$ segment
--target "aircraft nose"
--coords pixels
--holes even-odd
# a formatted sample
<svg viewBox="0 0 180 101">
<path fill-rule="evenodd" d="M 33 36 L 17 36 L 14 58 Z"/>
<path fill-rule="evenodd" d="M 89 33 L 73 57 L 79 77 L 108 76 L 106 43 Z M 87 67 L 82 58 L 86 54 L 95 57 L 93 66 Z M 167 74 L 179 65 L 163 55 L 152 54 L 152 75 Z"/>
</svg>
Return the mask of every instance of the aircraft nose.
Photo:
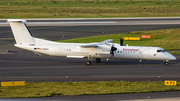
<svg viewBox="0 0 180 101">
<path fill-rule="evenodd" d="M 173 56 L 172 60 L 176 60 L 176 57 Z"/>
<path fill-rule="evenodd" d="M 177 58 L 172 55 L 168 53 L 167 58 L 169 60 L 177 60 L 175 59 Z"/>
</svg>

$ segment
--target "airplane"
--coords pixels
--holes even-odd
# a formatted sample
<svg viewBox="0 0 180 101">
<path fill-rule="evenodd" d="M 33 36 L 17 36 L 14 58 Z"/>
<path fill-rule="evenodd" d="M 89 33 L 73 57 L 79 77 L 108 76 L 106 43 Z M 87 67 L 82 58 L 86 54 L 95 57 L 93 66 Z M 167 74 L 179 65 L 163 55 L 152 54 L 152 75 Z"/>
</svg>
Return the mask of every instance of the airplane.
<svg viewBox="0 0 180 101">
<path fill-rule="evenodd" d="M 65 43 L 55 42 L 43 39 L 33 37 L 31 33 L 26 25 L 26 20 L 22 19 L 8 19 L 7 22 L 9 22 L 15 39 L 16 43 L 14 46 L 37 53 L 40 53 L 52 56 L 57 56 L 71 58 L 87 58 L 87 62 L 86 63 L 87 65 L 91 65 L 91 60 L 96 57 L 96 63 L 100 63 L 103 58 L 108 60 L 109 59 L 131 59 L 140 60 L 140 62 L 143 60 L 160 60 L 165 61 L 165 65 L 168 65 L 169 61 L 172 60 L 176 60 L 176 58 L 162 48 L 158 47 L 154 47 L 126 46 L 123 45 L 123 41 L 122 39 L 120 44 L 114 43 L 110 43 L 114 40 L 113 39 L 109 39 L 101 42 L 89 43 Z"/>
</svg>

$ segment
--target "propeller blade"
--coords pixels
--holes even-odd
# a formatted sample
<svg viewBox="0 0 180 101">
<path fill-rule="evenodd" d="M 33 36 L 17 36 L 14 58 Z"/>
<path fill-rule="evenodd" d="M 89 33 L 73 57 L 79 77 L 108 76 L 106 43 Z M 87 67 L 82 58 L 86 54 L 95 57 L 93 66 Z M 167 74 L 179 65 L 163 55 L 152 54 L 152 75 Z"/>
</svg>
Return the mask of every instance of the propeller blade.
<svg viewBox="0 0 180 101">
<path fill-rule="evenodd" d="M 111 54 L 111 58 L 114 58 L 114 51 L 118 50 L 116 49 L 118 48 L 114 47 L 114 44 L 112 44 L 110 54 Z"/>
<path fill-rule="evenodd" d="M 112 51 L 112 56 L 114 59 L 114 51 Z"/>
</svg>

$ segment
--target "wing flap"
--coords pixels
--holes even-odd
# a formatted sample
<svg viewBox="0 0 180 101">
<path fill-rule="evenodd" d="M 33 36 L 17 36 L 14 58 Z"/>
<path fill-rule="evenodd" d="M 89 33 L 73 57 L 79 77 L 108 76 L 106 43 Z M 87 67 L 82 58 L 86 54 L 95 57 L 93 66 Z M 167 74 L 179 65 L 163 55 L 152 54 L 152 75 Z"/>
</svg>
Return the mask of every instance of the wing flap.
<svg viewBox="0 0 180 101">
<path fill-rule="evenodd" d="M 86 56 L 72 56 L 68 55 L 67 58 L 84 58 Z"/>
</svg>

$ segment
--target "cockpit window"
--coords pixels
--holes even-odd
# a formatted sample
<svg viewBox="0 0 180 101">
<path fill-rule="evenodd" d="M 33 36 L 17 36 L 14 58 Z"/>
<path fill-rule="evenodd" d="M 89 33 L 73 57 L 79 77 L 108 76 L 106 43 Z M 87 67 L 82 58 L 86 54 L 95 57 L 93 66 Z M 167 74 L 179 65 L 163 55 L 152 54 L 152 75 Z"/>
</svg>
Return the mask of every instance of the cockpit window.
<svg viewBox="0 0 180 101">
<path fill-rule="evenodd" d="M 157 50 L 157 52 L 167 52 L 164 50 Z"/>
</svg>

